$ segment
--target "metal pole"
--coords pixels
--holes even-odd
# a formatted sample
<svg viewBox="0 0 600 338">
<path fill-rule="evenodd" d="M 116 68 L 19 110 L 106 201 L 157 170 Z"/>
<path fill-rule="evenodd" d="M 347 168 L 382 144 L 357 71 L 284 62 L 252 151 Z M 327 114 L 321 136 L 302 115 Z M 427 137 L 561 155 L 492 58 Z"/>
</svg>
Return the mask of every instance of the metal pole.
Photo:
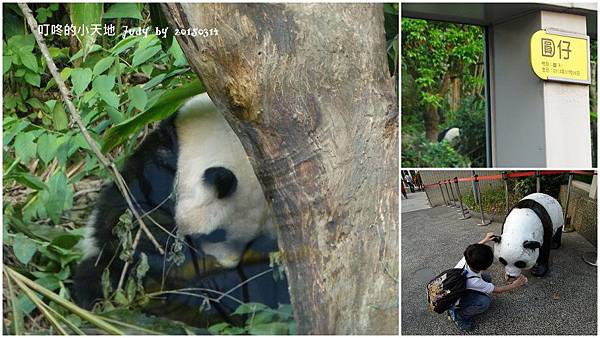
<svg viewBox="0 0 600 338">
<path fill-rule="evenodd" d="M 536 192 L 539 193 L 541 192 L 541 171 L 537 170 L 535 174 L 536 176 Z"/>
<path fill-rule="evenodd" d="M 442 195 L 442 197 L 444 201 L 444 205 L 447 205 L 446 199 L 444 195 L 442 187 L 440 181 L 438 181 L 438 185 L 440 189 L 440 191 Z"/>
<path fill-rule="evenodd" d="M 451 207 L 452 207 L 452 204 L 450 194 L 448 188 L 447 181 L 443 181 L 446 191 L 448 198 L 448 206 Z"/>
<path fill-rule="evenodd" d="M 503 182 L 504 180 L 505 199 L 506 211 L 506 215 L 508 215 L 509 211 L 509 205 L 508 180 L 508 176 L 506 171 L 504 171 L 502 172 Z"/>
<path fill-rule="evenodd" d="M 474 185 L 476 189 L 476 194 L 475 199 L 476 201 L 479 205 L 481 216 L 481 222 L 477 225 L 484 226 L 491 224 L 491 220 L 487 221 L 485 220 L 482 205 L 481 195 L 480 191 L 480 187 L 478 179 L 478 175 L 475 174 L 473 175 L 474 179 Z"/>
<path fill-rule="evenodd" d="M 460 203 L 460 207 L 462 215 L 462 217 L 458 219 L 462 219 L 461 220 L 467 219 L 471 217 L 470 214 L 468 215 L 465 214 L 465 209 L 462 202 L 462 198 L 459 187 L 458 183 L 458 179 L 456 176 L 454 179 L 454 184 L 455 182 L 458 198 Z"/>
<path fill-rule="evenodd" d="M 454 192 L 452 187 L 452 183 L 449 179 L 448 181 L 449 185 L 451 194 L 452 195 L 453 205 L 454 207 L 458 207 L 456 203 L 456 199 L 454 195 Z"/>
<path fill-rule="evenodd" d="M 430 198 L 427 192 L 426 186 L 424 185 L 423 184 L 422 189 L 425 193 L 428 200 L 428 202 L 431 208 L 432 207 L 434 206 L 432 204 Z"/>
<path fill-rule="evenodd" d="M 573 232 L 575 230 L 571 227 L 567 228 L 567 224 L 570 224 L 570 218 L 568 215 L 568 209 L 569 205 L 572 182 L 573 173 L 569 173 L 566 202 L 565 204 L 564 219 L 563 230 L 562 228 L 563 233 Z"/>
</svg>

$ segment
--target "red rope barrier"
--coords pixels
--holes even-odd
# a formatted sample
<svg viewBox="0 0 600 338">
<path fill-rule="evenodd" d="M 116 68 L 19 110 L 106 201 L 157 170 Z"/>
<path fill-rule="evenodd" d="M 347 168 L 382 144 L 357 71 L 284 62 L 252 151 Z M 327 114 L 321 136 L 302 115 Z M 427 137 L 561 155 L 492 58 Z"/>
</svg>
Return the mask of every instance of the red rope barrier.
<svg viewBox="0 0 600 338">
<path fill-rule="evenodd" d="M 592 176 L 597 174 L 596 172 L 576 170 L 555 170 L 553 171 L 541 171 L 539 174 L 543 176 L 550 175 L 562 174 L 566 173 L 582 175 L 587 175 Z M 524 172 L 515 172 L 506 174 L 507 179 L 508 178 L 530 177 L 536 175 L 536 171 L 526 171 Z M 498 180 L 503 179 L 503 174 L 496 174 L 498 175 L 477 176 L 478 181 L 493 180 Z M 424 185 L 425 188 L 438 185 L 438 183 L 444 184 L 447 183 L 453 183 L 455 179 L 451 178 L 452 179 L 442 180 L 438 182 L 426 185 Z M 474 177 L 467 177 L 465 178 L 457 178 L 458 182 L 468 182 L 476 180 Z"/>
</svg>

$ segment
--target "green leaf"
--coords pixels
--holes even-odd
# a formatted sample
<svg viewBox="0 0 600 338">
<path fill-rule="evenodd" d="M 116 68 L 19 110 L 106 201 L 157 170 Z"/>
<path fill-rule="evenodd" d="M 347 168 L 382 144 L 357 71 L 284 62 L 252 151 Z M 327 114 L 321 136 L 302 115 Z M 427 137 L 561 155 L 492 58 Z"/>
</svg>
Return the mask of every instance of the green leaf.
<svg viewBox="0 0 600 338">
<path fill-rule="evenodd" d="M 115 57 L 111 56 L 109 56 L 102 59 L 95 64 L 93 70 L 93 76 L 97 76 L 101 74 L 109 68 L 111 67 L 115 60 Z"/>
<path fill-rule="evenodd" d="M 31 52 L 34 48 L 35 44 L 35 37 L 31 34 L 27 34 L 25 35 L 15 35 L 8 39 L 7 43 L 7 47 L 14 51 L 14 52 L 18 53 L 21 51 L 19 50 Z"/>
<path fill-rule="evenodd" d="M 11 58 L 4 55 L 3 56 L 3 74 L 5 74 L 11 69 L 12 61 L 11 63 Z"/>
<path fill-rule="evenodd" d="M 142 88 L 138 87 L 131 87 L 128 91 L 128 96 L 131 101 L 131 105 L 137 108 L 141 111 L 143 111 L 148 101 L 148 98 L 146 93 Z"/>
<path fill-rule="evenodd" d="M 69 49 L 68 47 L 62 48 L 53 47 L 49 47 L 48 49 L 51 56 L 53 60 L 55 60 L 59 58 L 64 58 L 68 57 Z"/>
<path fill-rule="evenodd" d="M 125 118 L 125 116 L 118 110 L 117 109 L 110 106 L 106 106 L 105 109 L 106 112 L 114 123 L 117 124 L 123 122 L 123 121 Z"/>
<path fill-rule="evenodd" d="M 187 60 L 180 46 L 177 41 L 176 39 L 169 50 L 169 52 L 174 58 L 175 59 L 173 64 L 176 68 L 177 67 L 187 66 L 188 64 Z"/>
<path fill-rule="evenodd" d="M 52 220 L 54 224 L 58 224 L 62 215 L 65 203 L 65 199 L 67 195 L 67 188 L 68 180 L 66 176 L 63 171 L 59 171 L 52 176 L 48 181 L 48 200 L 46 204 L 46 211 L 48 215 Z"/>
<path fill-rule="evenodd" d="M 259 303 L 253 303 L 249 302 L 251 303 L 245 303 L 239 306 L 233 313 L 233 315 L 239 315 L 255 313 L 262 310 L 269 309 L 265 304 Z"/>
<path fill-rule="evenodd" d="M 59 145 L 56 136 L 50 133 L 43 133 L 38 139 L 38 149 L 37 147 L 38 156 L 46 165 L 54 158 Z"/>
<path fill-rule="evenodd" d="M 5 146 L 9 144 L 13 139 L 13 138 L 30 125 L 29 121 L 18 120 L 14 121 L 14 125 L 10 122 L 8 122 L 8 117 L 5 117 L 4 124 L 3 145 Z M 6 96 L 5 98 L 5 104 L 6 102 Z"/>
<path fill-rule="evenodd" d="M 208 329 L 211 334 L 215 335 L 219 335 L 223 331 L 232 326 L 228 323 L 224 322 L 216 324 L 215 324 L 209 327 Z"/>
<path fill-rule="evenodd" d="M 66 234 L 54 238 L 51 242 L 50 245 L 52 245 L 60 248 L 69 250 L 73 248 L 79 241 L 81 238 L 81 236 L 70 234 Z"/>
<path fill-rule="evenodd" d="M 73 85 L 73 92 L 77 95 L 79 95 L 85 91 L 90 83 L 92 78 L 93 73 L 91 69 L 87 68 L 75 68 L 71 73 L 71 81 Z"/>
<path fill-rule="evenodd" d="M 99 44 L 95 44 L 90 47 L 90 49 L 85 54 L 83 49 L 81 49 L 72 56 L 69 60 L 69 62 L 73 62 L 73 61 L 78 59 L 89 54 L 102 50 L 102 46 L 98 45 Z"/>
<path fill-rule="evenodd" d="M 13 251 L 16 257 L 20 262 L 24 264 L 28 264 L 37 250 L 37 246 L 35 242 L 29 238 L 21 234 L 17 234 L 14 240 L 13 245 Z"/>
<path fill-rule="evenodd" d="M 10 174 L 4 178 L 7 179 L 12 179 L 25 186 L 35 190 L 41 190 L 46 189 L 46 185 L 39 177 L 32 175 L 28 173 L 23 172 L 21 173 Z"/>
<path fill-rule="evenodd" d="M 55 100 L 55 103 L 52 108 L 52 118 L 53 124 L 55 129 L 60 131 L 65 130 L 68 128 L 69 120 L 68 118 L 62 102 L 56 102 Z"/>
<path fill-rule="evenodd" d="M 123 290 L 117 290 L 114 297 L 114 301 L 119 305 L 126 305 L 129 303 L 127 298 L 124 293 Z"/>
<path fill-rule="evenodd" d="M 33 108 L 36 109 L 42 110 L 46 110 L 46 106 L 37 98 L 35 97 L 31 97 L 25 102 Z"/>
<path fill-rule="evenodd" d="M 130 135 L 148 123 L 164 119 L 176 111 L 187 99 L 204 91 L 203 85 L 199 79 L 182 86 L 165 92 L 155 104 L 144 112 L 133 117 L 113 127 L 106 132 L 104 139 L 102 148 L 104 152 L 108 152 L 126 139 Z"/>
<path fill-rule="evenodd" d="M 37 60 L 34 54 L 30 51 L 25 50 L 23 49 L 19 49 L 18 54 L 20 59 L 24 66 L 28 68 L 32 71 L 36 73 L 38 72 L 38 67 Z"/>
<path fill-rule="evenodd" d="M 284 323 L 276 322 L 275 323 L 263 324 L 254 325 L 249 328 L 249 332 L 247 332 L 251 335 L 288 335 L 288 324 Z"/>
<path fill-rule="evenodd" d="M 65 67 L 61 70 L 60 75 L 62 80 L 65 81 L 69 78 L 71 74 L 73 69 L 69 67 Z"/>
<path fill-rule="evenodd" d="M 115 84 L 115 78 L 111 76 L 105 75 L 98 76 L 93 82 L 92 86 L 94 90 L 99 96 L 100 98 L 112 107 L 116 109 L 119 104 L 119 98 L 112 90 Z"/>
<path fill-rule="evenodd" d="M 34 86 L 39 88 L 40 86 L 41 78 L 39 74 L 32 73 L 28 71 L 27 73 L 26 71 L 24 78 L 26 82 Z"/>
<path fill-rule="evenodd" d="M 161 46 L 154 46 L 150 47 L 144 48 L 140 51 L 138 48 L 135 53 L 132 62 L 132 67 L 136 67 L 142 64 L 148 60 L 161 50 Z"/>
<path fill-rule="evenodd" d="M 270 323 L 277 321 L 277 315 L 274 311 L 270 311 L 266 310 L 266 311 L 259 312 L 247 319 L 246 323 L 249 325 L 254 326 L 254 325 Z"/>
<path fill-rule="evenodd" d="M 103 3 L 71 3 L 70 13 L 71 23 L 77 27 L 84 27 L 82 35 L 79 29 L 77 31 L 77 37 L 82 44 L 83 58 L 85 60 L 87 55 L 90 53 L 92 45 L 93 45 L 96 39 L 96 34 L 91 34 L 94 25 L 99 25 L 102 23 L 103 7 Z"/>
<path fill-rule="evenodd" d="M 136 36 L 130 36 L 120 41 L 111 49 L 111 53 L 116 56 L 117 55 L 118 55 L 129 48 L 130 48 L 140 41 L 140 37 Z"/>
<path fill-rule="evenodd" d="M 108 10 L 104 15 L 104 18 L 108 19 L 109 18 L 131 18 L 141 20 L 143 19 L 140 13 L 140 9 L 136 3 L 119 3 L 111 6 Z"/>
<path fill-rule="evenodd" d="M 15 137 L 15 141 L 14 145 L 16 157 L 18 155 L 25 164 L 27 162 L 36 155 L 36 148 L 35 137 L 32 133 L 28 132 L 19 134 Z"/>
</svg>

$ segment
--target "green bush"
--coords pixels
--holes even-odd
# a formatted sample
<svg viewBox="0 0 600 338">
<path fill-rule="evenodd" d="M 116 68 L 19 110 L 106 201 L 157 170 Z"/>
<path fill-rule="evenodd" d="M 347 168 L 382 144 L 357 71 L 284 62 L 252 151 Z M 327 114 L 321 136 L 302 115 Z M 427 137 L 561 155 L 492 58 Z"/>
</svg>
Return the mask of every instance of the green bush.
<svg viewBox="0 0 600 338">
<path fill-rule="evenodd" d="M 485 155 L 486 149 L 485 120 L 485 102 L 481 97 L 473 96 L 463 98 L 460 108 L 454 113 L 449 121 L 448 126 L 456 126 L 460 128 L 460 135 L 457 143 L 457 151 L 462 155 L 470 160 L 473 167 L 486 167 L 486 159 Z"/>
<path fill-rule="evenodd" d="M 469 167 L 470 163 L 468 159 L 458 153 L 448 142 L 432 143 L 427 140 L 424 133 L 420 133 L 415 136 L 411 135 L 403 135 L 402 142 L 402 167 L 409 167 Z"/>
</svg>

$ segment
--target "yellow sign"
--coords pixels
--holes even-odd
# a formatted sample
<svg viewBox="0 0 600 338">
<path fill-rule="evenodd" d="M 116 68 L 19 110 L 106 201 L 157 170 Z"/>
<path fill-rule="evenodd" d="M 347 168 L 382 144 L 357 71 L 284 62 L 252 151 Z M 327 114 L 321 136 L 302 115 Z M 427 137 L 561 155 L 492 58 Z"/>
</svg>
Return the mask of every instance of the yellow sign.
<svg viewBox="0 0 600 338">
<path fill-rule="evenodd" d="M 530 42 L 531 65 L 534 72 L 538 77 L 544 80 L 550 80 L 588 84 L 590 83 L 590 76 L 589 37 L 584 35 L 556 31 L 548 29 L 546 30 L 539 30 L 532 35 Z"/>
</svg>

